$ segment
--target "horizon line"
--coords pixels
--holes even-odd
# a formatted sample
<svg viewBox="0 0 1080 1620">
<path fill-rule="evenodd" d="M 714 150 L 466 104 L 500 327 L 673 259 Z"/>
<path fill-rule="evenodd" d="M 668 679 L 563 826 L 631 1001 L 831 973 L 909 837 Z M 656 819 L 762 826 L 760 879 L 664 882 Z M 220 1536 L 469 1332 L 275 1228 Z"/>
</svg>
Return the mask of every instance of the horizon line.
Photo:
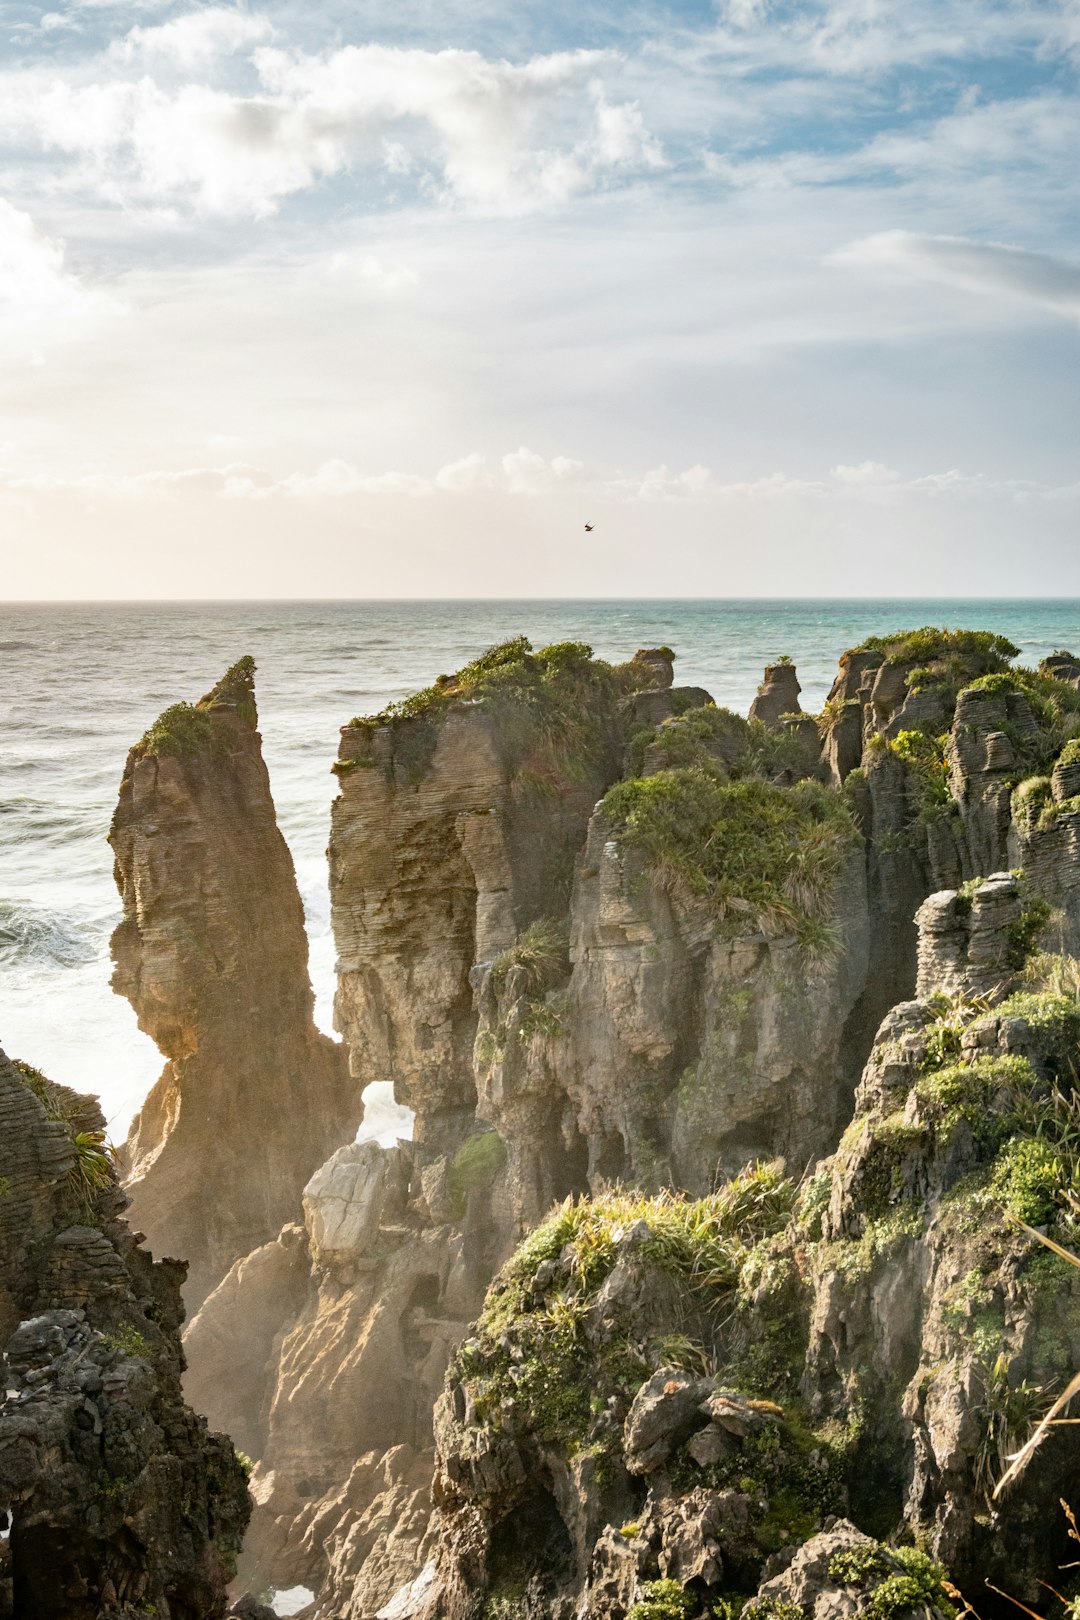
<svg viewBox="0 0 1080 1620">
<path fill-rule="evenodd" d="M 875 595 L 811 595 L 649 596 L 418 596 L 314 597 L 292 596 L 252 597 L 113 597 L 0 599 L 0 611 L 16 608 L 101 607 L 149 607 L 386 605 L 390 606 L 532 604 L 570 605 L 587 604 L 669 604 L 802 603 L 813 604 L 917 602 L 1013 604 L 1029 603 L 1080 604 L 1080 595 L 1023 595 L 1012 593 L 1004 595 L 983 594 Z"/>
</svg>

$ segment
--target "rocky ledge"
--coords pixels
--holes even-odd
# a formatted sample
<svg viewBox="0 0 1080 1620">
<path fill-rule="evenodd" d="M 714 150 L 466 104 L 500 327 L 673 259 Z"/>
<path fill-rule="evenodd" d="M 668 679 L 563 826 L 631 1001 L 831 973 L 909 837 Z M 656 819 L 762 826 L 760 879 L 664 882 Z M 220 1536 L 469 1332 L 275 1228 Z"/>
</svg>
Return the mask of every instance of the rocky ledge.
<svg viewBox="0 0 1080 1620">
<path fill-rule="evenodd" d="M 245 1468 L 225 1434 L 212 1434 L 180 1395 L 183 1264 L 153 1261 L 121 1217 L 125 1205 L 104 1139 L 104 1122 L 94 1100 L 80 1096 L 0 1054 L 0 1338 L 4 1392 L 0 1407 L 0 1515 L 7 1529 L 0 1545 L 0 1614 L 10 1620 L 137 1620 L 150 1614 L 181 1620 L 217 1620 L 226 1613 L 226 1594 L 250 1511 Z"/>
</svg>

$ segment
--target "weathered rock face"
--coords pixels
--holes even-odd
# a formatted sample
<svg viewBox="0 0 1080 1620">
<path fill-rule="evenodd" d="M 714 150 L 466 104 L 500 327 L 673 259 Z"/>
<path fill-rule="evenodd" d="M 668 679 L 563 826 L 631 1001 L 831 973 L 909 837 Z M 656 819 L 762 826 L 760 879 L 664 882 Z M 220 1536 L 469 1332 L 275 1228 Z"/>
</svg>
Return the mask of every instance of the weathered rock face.
<svg viewBox="0 0 1080 1620">
<path fill-rule="evenodd" d="M 1040 672 L 1013 672 L 1007 664 L 1017 649 L 988 633 L 924 630 L 881 640 L 845 654 L 823 714 L 823 760 L 832 782 L 843 783 L 867 845 L 867 886 L 871 928 L 866 992 L 851 1025 L 855 1048 L 865 1054 L 874 1030 L 897 995 L 914 990 L 917 968 L 915 913 L 929 895 L 1011 867 L 1024 867 L 1027 900 L 1044 899 L 1058 914 L 1055 938 L 1060 949 L 1080 950 L 1080 870 L 1069 738 L 1080 728 L 1080 706 L 1065 663 L 1045 662 Z"/>
<path fill-rule="evenodd" d="M 986 978 L 987 962 L 1008 966 L 1015 939 L 1016 881 L 990 880 L 982 910 L 951 937 L 936 924 L 955 896 L 936 896 L 919 921 L 936 932 L 920 960 L 940 964 L 952 999 L 901 1003 L 884 1023 L 859 1088 L 856 1115 L 834 1158 L 798 1191 L 772 1168 L 747 1172 L 708 1200 L 687 1205 L 617 1193 L 557 1213 L 531 1236 L 494 1283 L 479 1323 L 455 1354 L 436 1413 L 438 1521 L 434 1570 L 411 1613 L 470 1620 L 515 1594 L 524 1615 L 608 1617 L 667 1591 L 651 1583 L 670 1580 L 686 1615 L 757 1587 L 760 1602 L 788 1601 L 819 1613 L 878 1614 L 886 1598 L 947 1612 L 943 1571 L 911 1548 L 888 1551 L 874 1536 L 925 1545 L 972 1594 L 986 1578 L 1029 1602 L 1067 1556 L 1067 1524 L 1055 1504 L 1076 1491 L 1075 1448 L 1065 1428 L 1043 1442 L 1020 1485 L 997 1495 L 994 1488 L 1050 1393 L 1063 1388 L 1080 1358 L 1080 1274 L 1005 1218 L 1005 1210 L 1037 1223 L 1076 1219 L 1069 1188 L 1080 1163 L 1068 1142 L 1074 1108 L 1080 1012 L 1075 998 Z"/>
<path fill-rule="evenodd" d="M 182 1620 L 214 1620 L 226 1612 L 226 1592 L 250 1509 L 243 1472 L 226 1435 L 208 1433 L 206 1423 L 185 1405 L 180 1392 L 181 1264 L 151 1261 L 120 1217 L 126 1203 L 102 1145 L 105 1124 L 95 1102 L 16 1067 L 0 1052 L 0 1324 L 5 1392 L 0 1404 L 0 1513 L 10 1522 L 10 1537 L 0 1545 L 0 1614 L 15 1620 L 122 1620 L 155 1612 Z"/>
<path fill-rule="evenodd" d="M 469 1129 L 476 1103 L 471 1058 L 477 1023 L 469 975 L 475 963 L 496 957 L 534 920 L 567 909 L 574 863 L 593 805 L 620 771 L 623 740 L 616 686 L 603 669 L 573 650 L 564 658 L 531 655 L 514 642 L 485 656 L 459 697 L 440 699 L 438 689 L 419 713 L 357 723 L 343 730 L 330 847 L 332 917 L 339 955 L 337 1021 L 349 1047 L 353 1072 L 364 1082 L 376 1076 L 393 1078 L 397 1097 L 417 1112 L 416 1140 L 437 1150 L 455 1149 Z M 656 675 L 643 658 L 650 686 Z"/>
<path fill-rule="evenodd" d="M 278 1239 L 237 1264 L 195 1317 L 184 1340 L 194 1365 L 188 1388 L 213 1416 L 239 1414 L 236 1430 L 258 1462 L 251 1486 L 257 1507 L 241 1568 L 251 1586 L 307 1584 L 324 1591 L 326 1617 L 373 1614 L 416 1569 L 427 1545 L 431 1467 L 431 1412 L 449 1355 L 482 1301 L 484 1285 L 501 1257 L 491 1238 L 507 1221 L 493 1212 L 490 1187 L 473 1186 L 462 1219 L 436 1226 L 410 1187 L 420 1190 L 413 1143 L 387 1150 L 370 1143 L 343 1147 L 310 1181 L 303 1195 L 305 1227 L 286 1227 Z"/>
<path fill-rule="evenodd" d="M 834 947 L 820 964 L 808 960 L 795 935 L 720 927 L 713 901 L 667 889 L 619 839 L 603 810 L 592 820 L 573 898 L 569 979 L 543 1000 L 510 977 L 498 994 L 489 968 L 479 975 L 481 1026 L 477 1045 L 478 1111 L 505 1139 L 527 1226 L 532 1226 L 559 1193 L 553 1170 L 576 1160 L 593 1188 L 616 1179 L 706 1193 L 756 1157 L 781 1156 L 802 1167 L 828 1150 L 849 1116 L 856 1075 L 844 1079 L 844 1025 L 866 981 L 867 921 L 861 850 L 852 839 L 833 891 Z"/>
<path fill-rule="evenodd" d="M 358 1089 L 347 1074 L 344 1052 L 315 1029 L 301 904 L 289 851 L 278 829 L 257 731 L 251 660 L 239 663 L 197 707 L 178 705 L 167 711 L 128 758 L 110 835 L 125 917 L 113 936 L 114 988 L 130 1000 L 143 1027 L 167 1057 L 166 1067 L 133 1126 L 126 1152 L 134 1216 L 157 1251 L 182 1255 L 191 1265 L 185 1296 L 193 1309 L 238 1258 L 269 1239 L 295 1214 L 304 1182 L 332 1149 L 353 1135 L 362 1113 Z"/>
<path fill-rule="evenodd" d="M 750 707 L 749 718 L 759 720 L 771 729 L 779 726 L 782 717 L 800 713 L 799 695 L 801 690 L 794 665 L 788 661 L 766 666 L 763 682 Z"/>
<path fill-rule="evenodd" d="M 1063 938 L 1080 894 L 1066 852 L 1080 766 L 1061 742 L 1080 717 L 1080 701 L 1058 676 L 1021 692 L 995 637 L 927 631 L 846 655 L 822 724 L 797 710 L 795 670 L 777 665 L 772 721 L 720 712 L 698 688 L 673 688 L 670 656 L 646 653 L 612 671 L 576 645 L 534 653 L 513 642 L 388 714 L 344 728 L 331 851 L 334 921 L 342 963 L 337 1016 L 357 1086 L 388 1077 L 416 1115 L 416 1140 L 389 1150 L 348 1142 L 312 1173 L 279 1235 L 236 1262 L 188 1329 L 192 1395 L 258 1459 L 246 1569 L 253 1583 L 314 1586 L 319 1620 L 369 1620 L 402 1587 L 393 1615 L 473 1616 L 488 1599 L 540 1617 L 610 1617 L 666 1579 L 729 1594 L 787 1578 L 790 1551 L 821 1527 L 791 1578 L 839 1612 L 867 1613 L 874 1582 L 844 1595 L 826 1520 L 849 1512 L 879 1583 L 900 1576 L 872 1537 L 887 1532 L 928 1538 L 964 1579 L 995 1569 L 982 1522 L 1037 1570 L 1033 1516 L 1008 1502 L 988 1511 L 975 1410 L 984 1387 L 1013 1414 L 1065 1368 L 1073 1298 L 1065 1275 L 1048 1348 L 1032 1327 L 1040 1276 L 1026 1241 L 985 1230 L 1012 1168 L 996 1126 L 980 1135 L 971 1118 L 1001 1114 L 1021 1138 L 1057 1081 L 1047 1036 L 985 1010 L 1010 991 L 1039 917 L 1032 895 L 1060 908 Z M 489 1279 L 516 1243 L 569 1194 L 592 1193 L 602 1223 L 616 1181 L 704 1198 L 675 1247 L 695 1263 L 672 1274 L 664 1201 L 611 1216 L 604 1269 L 573 1226 L 528 1244 L 469 1336 Z M 1006 1364 L 995 1374 L 975 1294 L 974 1272 L 1005 1307 Z M 437 1522 L 427 1518 L 431 1407 L 454 1357 L 438 1419 Z M 950 1211 L 976 1177 L 981 1248 Z M 834 1149 L 854 1106 L 857 1123 L 798 1198 L 788 1182 Z"/>
</svg>

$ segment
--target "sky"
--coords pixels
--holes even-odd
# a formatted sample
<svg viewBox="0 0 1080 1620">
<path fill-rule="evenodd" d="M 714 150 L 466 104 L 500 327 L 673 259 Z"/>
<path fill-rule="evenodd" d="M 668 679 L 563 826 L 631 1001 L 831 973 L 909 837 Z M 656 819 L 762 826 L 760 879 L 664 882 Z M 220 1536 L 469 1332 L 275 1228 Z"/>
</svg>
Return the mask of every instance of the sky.
<svg viewBox="0 0 1080 1620">
<path fill-rule="evenodd" d="M 4 599 L 1080 594 L 1080 0 L 365 0 L 364 4 L 25 3 L 0 0 L 0 594 Z"/>
</svg>

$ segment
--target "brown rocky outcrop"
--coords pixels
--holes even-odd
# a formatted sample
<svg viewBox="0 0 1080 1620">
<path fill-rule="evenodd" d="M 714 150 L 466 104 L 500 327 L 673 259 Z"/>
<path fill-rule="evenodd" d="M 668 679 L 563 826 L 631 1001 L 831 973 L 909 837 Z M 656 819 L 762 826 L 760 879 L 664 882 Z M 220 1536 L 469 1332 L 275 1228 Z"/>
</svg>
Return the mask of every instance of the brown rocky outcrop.
<svg viewBox="0 0 1080 1620">
<path fill-rule="evenodd" d="M 295 1214 L 304 1182 L 332 1149 L 354 1133 L 362 1112 L 358 1089 L 348 1077 L 344 1052 L 315 1029 L 302 910 L 291 858 L 277 825 L 256 722 L 252 662 L 242 659 L 198 705 L 168 709 L 128 756 L 110 836 L 125 917 L 113 935 L 114 988 L 130 1000 L 144 1029 L 165 1053 L 167 1065 L 133 1125 L 125 1152 L 134 1216 L 157 1251 L 182 1255 L 191 1267 L 185 1292 L 194 1309 L 236 1260 L 270 1238 Z"/>
<path fill-rule="evenodd" d="M 801 713 L 799 698 L 801 690 L 795 666 L 789 661 L 783 661 L 765 667 L 763 682 L 750 707 L 749 716 L 750 720 L 759 720 L 771 729 L 778 727 L 785 716 Z"/>
<path fill-rule="evenodd" d="M 587 1153 L 581 1167 L 593 1188 L 614 1180 L 671 1185 L 701 1195 L 757 1157 L 783 1156 L 791 1165 L 806 1165 L 828 1150 L 849 1114 L 856 1075 L 843 1083 L 844 1026 L 865 985 L 867 921 L 861 849 L 853 839 L 832 896 L 836 951 L 817 967 L 807 961 L 794 934 L 719 926 L 713 901 L 673 892 L 651 876 L 599 811 L 591 824 L 574 891 L 569 974 L 562 986 L 542 999 L 509 979 L 499 994 L 490 967 L 477 974 L 481 1020 L 477 1049 L 478 1111 L 504 1138 L 531 1226 L 559 1193 L 549 1167 Z"/>
<path fill-rule="evenodd" d="M 181 1264 L 153 1261 L 121 1217 L 126 1203 L 104 1147 L 104 1122 L 96 1103 L 0 1057 L 0 1340 L 4 1378 L 0 1403 L 0 1513 L 10 1532 L 0 1546 L 0 1614 L 14 1620 L 129 1620 L 155 1612 L 182 1620 L 215 1620 L 226 1612 L 226 1591 L 250 1509 L 243 1472 L 226 1435 L 211 1434 L 180 1396 Z"/>
<path fill-rule="evenodd" d="M 781 1602 L 848 1616 L 910 1608 L 948 1613 L 945 1570 L 973 1595 L 986 1579 L 1031 1603 L 1067 1553 L 1067 1524 L 1056 1503 L 1075 1491 L 1075 1450 L 1066 1428 L 1047 1438 L 1018 1488 L 995 1494 L 995 1486 L 1050 1393 L 1063 1388 L 1080 1358 L 1080 1274 L 1003 1217 L 1038 1161 L 1048 1165 L 1076 1102 L 1077 1003 L 1052 991 L 988 991 L 987 963 L 1007 963 L 1015 945 L 1016 881 L 990 879 L 982 911 L 946 950 L 937 920 L 955 896 L 938 896 L 919 921 L 938 936 L 920 955 L 947 972 L 936 998 L 898 1005 L 884 1022 L 859 1087 L 856 1114 L 837 1151 L 784 1207 L 776 1169 L 758 1167 L 698 1205 L 608 1193 L 582 1209 L 558 1209 L 495 1279 L 481 1319 L 455 1354 L 436 1413 L 437 1544 L 422 1590 L 402 1593 L 402 1614 L 471 1620 L 516 1592 L 521 1614 L 545 1620 L 572 1613 L 604 1620 L 643 1600 L 675 1602 L 666 1580 L 683 1589 L 687 1613 L 703 1613 L 757 1588 L 748 1617 Z"/>
<path fill-rule="evenodd" d="M 463 676 L 413 713 L 358 721 L 343 729 L 330 846 L 332 919 L 340 959 L 336 1015 L 357 1078 L 392 1077 L 397 1098 L 416 1111 L 416 1142 L 441 1150 L 455 1148 L 469 1129 L 476 1102 L 471 1060 L 476 1021 L 469 975 L 475 963 L 499 956 L 534 920 L 566 911 L 575 862 L 594 803 L 620 772 L 624 738 L 618 686 L 577 644 L 536 655 L 511 642 L 480 659 L 471 680 Z M 640 653 L 645 685 L 657 683 L 653 665 Z"/>
<path fill-rule="evenodd" d="M 838 1614 L 869 1612 L 828 1570 L 835 1512 L 873 1529 L 930 1540 L 962 1577 L 1003 1568 L 989 1541 L 1023 1549 L 1025 1581 L 1037 1567 L 1032 1526 L 1053 1504 L 1041 1485 L 1035 1518 L 1014 1503 L 988 1510 L 976 1412 L 982 1390 L 1016 1414 L 1033 1386 L 1060 1380 L 1075 1332 L 1067 1277 L 1046 1338 L 1034 1326 L 1040 1272 L 1024 1239 L 976 1240 L 966 1178 L 976 1177 L 982 1236 L 991 1189 L 1009 1172 L 994 1119 L 1018 1108 L 1016 1059 L 1030 1065 L 1026 1100 L 1040 1106 L 1055 1075 L 1047 1041 L 1015 1015 L 984 1015 L 1010 989 L 1039 919 L 1033 895 L 1073 915 L 1074 759 L 1061 745 L 1070 722 L 1018 690 L 994 637 L 925 631 L 846 655 L 821 730 L 810 716 L 772 726 L 718 711 L 698 688 L 675 688 L 664 649 L 611 670 L 576 644 L 535 652 L 512 642 L 390 712 L 344 728 L 330 855 L 341 974 L 337 1010 L 357 1086 L 386 1077 L 416 1114 L 416 1140 L 390 1149 L 348 1142 L 312 1170 L 278 1234 L 236 1262 L 190 1325 L 191 1391 L 256 1456 L 256 1510 L 245 1569 L 253 1583 L 313 1586 L 318 1620 L 473 1616 L 487 1600 L 545 1620 L 621 1613 L 657 1579 L 687 1581 L 695 1593 L 817 1591 Z M 491 1274 L 556 1203 L 588 1192 L 602 1213 L 617 1181 L 664 1194 L 655 1211 L 623 1207 L 600 1275 L 591 1244 L 536 1239 L 472 1332 Z M 710 1199 L 695 1244 L 729 1197 L 739 1215 L 689 1281 L 670 1275 L 667 1216 L 678 1193 Z M 431 1412 L 451 1360 L 438 1420 L 437 1521 L 430 1521 Z M 987 1363 L 986 1304 L 1002 1322 L 1007 1365 Z M 537 1348 L 528 1335 L 549 1317 L 576 1336 Z M 871 1539 L 880 1579 L 901 1576 Z M 818 1163 L 802 1192 L 774 1192 Z M 947 1072 L 943 1103 L 924 1077 Z"/>
</svg>

